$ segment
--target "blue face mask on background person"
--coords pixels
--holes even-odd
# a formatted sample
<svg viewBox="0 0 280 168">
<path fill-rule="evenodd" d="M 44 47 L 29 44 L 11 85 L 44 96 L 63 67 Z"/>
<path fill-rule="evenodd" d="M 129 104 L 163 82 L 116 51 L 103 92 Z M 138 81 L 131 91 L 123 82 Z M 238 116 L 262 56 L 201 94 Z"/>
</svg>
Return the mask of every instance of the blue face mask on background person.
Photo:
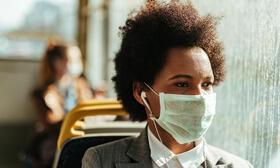
<svg viewBox="0 0 280 168">
<path fill-rule="evenodd" d="M 177 142 L 181 144 L 188 143 L 192 142 L 198 139 L 204 135 L 211 124 L 215 114 L 216 98 L 216 93 L 206 93 L 199 95 L 186 95 L 172 94 L 158 93 L 154 91 L 151 87 L 146 84 L 155 94 L 159 96 L 160 100 L 160 115 L 158 119 L 154 117 L 150 107 L 146 100 L 146 93 L 142 90 L 141 97 L 150 112 L 150 119 L 157 122 L 160 126 L 170 134 Z"/>
</svg>

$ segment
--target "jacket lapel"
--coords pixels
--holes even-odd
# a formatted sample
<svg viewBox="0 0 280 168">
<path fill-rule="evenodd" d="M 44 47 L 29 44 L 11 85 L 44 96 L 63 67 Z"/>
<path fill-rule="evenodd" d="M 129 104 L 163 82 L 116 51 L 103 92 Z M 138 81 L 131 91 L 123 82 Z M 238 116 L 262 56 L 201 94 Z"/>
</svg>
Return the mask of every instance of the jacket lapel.
<svg viewBox="0 0 280 168">
<path fill-rule="evenodd" d="M 221 155 L 220 155 L 214 150 L 209 147 L 211 146 L 206 144 L 205 147 L 206 163 L 207 168 L 232 168 L 232 164 L 230 163 L 226 163 L 222 157 Z M 200 166 L 204 167 L 204 163 Z"/>
<path fill-rule="evenodd" d="M 129 157 L 132 159 L 132 163 L 117 163 L 116 166 L 118 168 L 144 168 L 142 167 L 148 168 L 152 168 L 152 163 L 150 155 L 150 151 L 148 141 L 147 131 L 147 127 L 146 127 L 137 138 L 134 139 L 128 148 L 127 155 Z"/>
</svg>

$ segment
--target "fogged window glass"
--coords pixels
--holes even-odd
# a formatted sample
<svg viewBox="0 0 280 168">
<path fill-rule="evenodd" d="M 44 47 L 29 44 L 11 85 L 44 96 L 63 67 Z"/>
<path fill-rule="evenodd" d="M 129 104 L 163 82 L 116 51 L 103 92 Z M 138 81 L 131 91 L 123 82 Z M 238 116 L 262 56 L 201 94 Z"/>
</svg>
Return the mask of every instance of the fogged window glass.
<svg viewBox="0 0 280 168">
<path fill-rule="evenodd" d="M 60 1 L 52 0 L 9 0 L 7 1 L 0 1 L 0 49 L 0 58 L 28 58 L 35 59 L 40 57 L 44 51 L 47 39 L 51 37 L 55 37 L 61 40 L 68 41 L 74 41 L 77 33 L 77 13 L 78 1 L 74 0 L 58 0 Z"/>
<path fill-rule="evenodd" d="M 276 0 L 253 1 L 245 0 L 229 0 L 225 1 L 215 0 L 197 0 L 193 2 L 202 14 L 211 13 L 215 15 L 223 16 L 218 27 L 219 35 L 220 39 L 224 42 L 227 67 L 226 79 L 224 83 L 216 88 L 217 96 L 217 114 L 207 135 L 207 142 L 224 149 L 249 160 L 256 168 L 274 168 L 279 167 L 280 163 L 280 70 L 280 14 L 279 9 L 280 5 L 280 1 Z"/>
</svg>

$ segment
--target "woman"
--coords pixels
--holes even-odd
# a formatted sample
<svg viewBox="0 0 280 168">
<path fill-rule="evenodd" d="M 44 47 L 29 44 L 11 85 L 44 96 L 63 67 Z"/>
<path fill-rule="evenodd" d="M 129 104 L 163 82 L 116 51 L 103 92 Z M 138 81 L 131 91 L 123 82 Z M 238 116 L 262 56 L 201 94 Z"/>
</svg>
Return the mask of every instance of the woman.
<svg viewBox="0 0 280 168">
<path fill-rule="evenodd" d="M 88 84 L 84 78 L 79 76 L 82 74 L 83 67 L 82 63 L 80 50 L 75 46 L 68 46 L 60 44 L 50 44 L 42 60 L 40 75 L 41 81 L 41 86 L 33 91 L 33 98 L 34 102 L 40 122 L 44 129 L 48 129 L 53 125 L 62 121 L 67 113 L 80 102 L 93 98 L 93 94 Z"/>
<path fill-rule="evenodd" d="M 94 96 L 86 80 L 81 76 L 83 68 L 81 54 L 79 48 L 75 46 L 68 46 L 60 44 L 56 44 L 50 43 L 42 59 L 40 75 L 41 81 L 41 85 L 33 91 L 32 96 L 33 103 L 36 109 L 37 115 L 39 120 L 36 126 L 36 132 L 27 150 L 28 162 L 34 167 L 51 167 L 56 149 L 56 144 L 61 124 L 67 113 L 79 103 L 86 100 L 93 98 Z"/>
<path fill-rule="evenodd" d="M 129 138 L 88 149 L 83 158 L 83 168 L 102 167 L 106 168 L 121 167 L 151 167 L 155 168 L 170 167 L 174 168 L 179 167 L 209 167 L 252 167 L 249 162 L 215 147 L 207 144 L 203 136 L 211 124 L 215 111 L 215 104 L 216 96 L 212 89 L 224 80 L 224 56 L 222 52 L 222 44 L 217 40 L 215 27 L 216 19 L 209 15 L 202 18 L 190 3 L 185 4 L 174 2 L 168 4 L 157 2 L 149 2 L 136 13 L 131 14 L 122 30 L 122 45 L 115 58 L 116 74 L 113 79 L 118 97 L 122 102 L 125 110 L 130 114 L 131 119 L 138 121 L 148 120 L 148 125 L 138 138 Z"/>
</svg>

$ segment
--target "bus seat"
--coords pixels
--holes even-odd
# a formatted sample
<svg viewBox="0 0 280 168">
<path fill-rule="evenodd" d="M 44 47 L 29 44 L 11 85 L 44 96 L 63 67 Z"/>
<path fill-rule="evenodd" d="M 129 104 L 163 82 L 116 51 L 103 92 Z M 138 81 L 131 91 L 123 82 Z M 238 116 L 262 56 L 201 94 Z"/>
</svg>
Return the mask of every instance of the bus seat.
<svg viewBox="0 0 280 168">
<path fill-rule="evenodd" d="M 81 167 L 81 161 L 84 154 L 87 149 L 91 147 L 109 142 L 123 138 L 131 136 L 135 136 L 139 135 L 140 131 L 144 128 L 146 124 L 135 125 L 134 123 L 125 121 L 120 124 L 122 122 L 111 122 L 111 124 L 103 123 L 103 127 L 100 127 L 100 122 L 96 129 L 94 127 L 89 129 L 85 127 L 84 118 L 89 116 L 108 115 L 127 115 L 122 106 L 120 102 L 115 100 L 91 100 L 91 101 L 82 103 L 78 105 L 73 109 L 69 112 L 64 121 L 61 128 L 60 133 L 57 144 L 57 149 L 55 159 L 53 167 L 56 168 Z"/>
</svg>

